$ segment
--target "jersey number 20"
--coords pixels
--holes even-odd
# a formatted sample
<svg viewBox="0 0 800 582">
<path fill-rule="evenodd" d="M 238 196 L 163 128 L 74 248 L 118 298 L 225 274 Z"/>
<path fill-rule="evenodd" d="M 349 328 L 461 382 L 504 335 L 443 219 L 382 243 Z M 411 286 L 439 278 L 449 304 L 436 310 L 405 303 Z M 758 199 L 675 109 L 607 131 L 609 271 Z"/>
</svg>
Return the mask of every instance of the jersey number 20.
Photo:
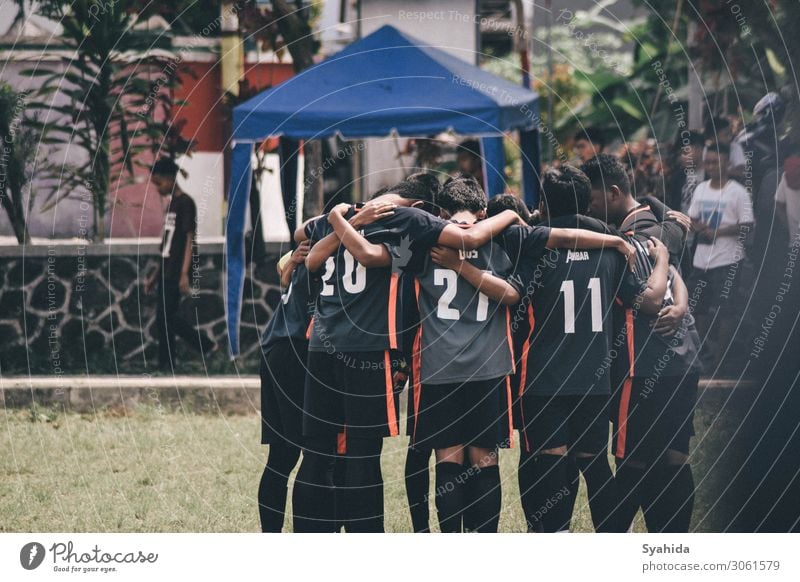
<svg viewBox="0 0 800 582">
<path fill-rule="evenodd" d="M 366 268 L 357 262 L 349 251 L 344 250 L 343 254 L 344 266 L 344 271 L 342 279 L 342 285 L 345 291 L 351 294 L 356 294 L 362 292 L 366 286 Z M 334 293 L 334 285 L 330 282 L 335 270 L 335 261 L 334 257 L 329 257 L 326 261 L 325 272 L 322 278 L 322 288 L 319 295 L 326 296 L 332 296 Z"/>
</svg>

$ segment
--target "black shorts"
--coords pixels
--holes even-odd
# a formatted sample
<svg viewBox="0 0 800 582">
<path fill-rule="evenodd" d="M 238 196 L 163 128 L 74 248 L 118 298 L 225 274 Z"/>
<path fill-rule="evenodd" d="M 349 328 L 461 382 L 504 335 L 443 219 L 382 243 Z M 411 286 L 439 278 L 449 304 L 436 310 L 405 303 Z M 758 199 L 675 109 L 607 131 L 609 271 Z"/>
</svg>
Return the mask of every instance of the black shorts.
<svg viewBox="0 0 800 582">
<path fill-rule="evenodd" d="M 521 435 L 526 452 L 532 452 L 564 446 L 568 446 L 568 451 L 576 453 L 608 454 L 609 430 L 608 412 L 610 400 L 610 395 L 536 395 L 527 392 L 523 398 L 523 414 L 527 425 Z"/>
<path fill-rule="evenodd" d="M 507 406 L 509 385 L 506 377 L 491 380 L 440 385 L 426 384 L 416 385 L 414 430 L 412 440 L 414 447 L 440 449 L 460 445 L 492 449 L 509 447 L 513 444 Z"/>
<path fill-rule="evenodd" d="M 693 425 L 699 374 L 691 374 L 684 376 L 634 377 L 623 382 L 614 401 L 612 416 L 614 422 L 613 447 L 614 455 L 619 459 L 628 458 L 648 464 L 657 461 L 669 448 L 688 455 L 690 438 L 695 434 Z"/>
<path fill-rule="evenodd" d="M 271 444 L 284 442 L 301 447 L 304 392 L 308 342 L 303 340 L 280 339 L 276 341 L 268 350 L 262 359 L 260 370 L 261 382 L 261 444 Z"/>
<path fill-rule="evenodd" d="M 308 355 L 303 418 L 303 435 L 308 436 L 327 436 L 346 432 L 349 438 L 394 436 L 398 434 L 398 416 L 392 378 L 393 366 L 390 351 L 380 351 L 327 353 L 310 351 Z"/>
</svg>

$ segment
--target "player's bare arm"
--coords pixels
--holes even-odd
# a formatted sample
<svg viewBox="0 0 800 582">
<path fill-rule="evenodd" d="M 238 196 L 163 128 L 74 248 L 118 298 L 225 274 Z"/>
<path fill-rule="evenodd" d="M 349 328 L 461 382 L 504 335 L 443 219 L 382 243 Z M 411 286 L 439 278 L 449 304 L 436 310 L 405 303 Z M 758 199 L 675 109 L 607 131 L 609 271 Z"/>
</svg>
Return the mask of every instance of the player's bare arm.
<svg viewBox="0 0 800 582">
<path fill-rule="evenodd" d="M 516 289 L 506 281 L 488 272 L 481 270 L 468 261 L 462 259 L 458 251 L 448 247 L 436 246 L 431 251 L 431 258 L 434 263 L 448 269 L 455 271 L 465 280 L 476 289 L 491 299 L 505 305 L 514 305 L 520 301 L 520 296 Z"/>
<path fill-rule="evenodd" d="M 194 237 L 194 232 L 190 231 L 186 236 L 186 240 L 179 284 L 180 291 L 184 295 L 188 295 L 190 291 L 190 285 L 189 272 L 192 260 L 193 243 Z"/>
<path fill-rule="evenodd" d="M 654 262 L 653 270 L 647 280 L 645 290 L 639 295 L 638 300 L 641 311 L 646 314 L 653 315 L 657 314 L 660 310 L 667 290 L 669 269 L 669 252 L 665 245 L 657 238 L 651 237 L 647 244 L 648 250 Z"/>
<path fill-rule="evenodd" d="M 319 215 L 311 218 L 302 223 L 295 231 L 293 237 L 295 242 L 300 243 L 308 239 L 306 232 L 306 227 L 311 223 L 318 219 L 322 218 L 325 215 Z"/>
<path fill-rule="evenodd" d="M 304 241 L 293 251 L 287 260 L 278 261 L 277 268 L 280 279 L 281 286 L 285 288 L 289 286 L 293 272 L 298 265 L 304 263 L 310 249 L 310 241 Z"/>
<path fill-rule="evenodd" d="M 615 235 L 604 234 L 582 229 L 551 228 L 547 244 L 547 248 L 584 249 L 598 249 L 607 248 L 615 250 L 623 254 L 632 269 L 635 259 L 635 249 L 623 239 Z"/>
<path fill-rule="evenodd" d="M 473 250 L 489 242 L 491 238 L 498 235 L 509 226 L 520 223 L 519 215 L 510 210 L 505 210 L 495 216 L 478 222 L 473 225 L 468 229 L 464 229 L 454 224 L 448 224 L 442 231 L 437 241 L 439 245 L 458 249 Z"/>
<path fill-rule="evenodd" d="M 314 273 L 321 269 L 329 257 L 335 253 L 339 247 L 341 243 L 335 232 L 327 235 L 316 243 L 312 245 L 305 260 L 306 267 L 310 272 Z"/>
<path fill-rule="evenodd" d="M 333 208 L 328 216 L 328 220 L 341 242 L 357 262 L 367 268 L 387 266 L 391 264 L 391 256 L 388 250 L 382 245 L 371 243 L 356 230 L 344 216 L 351 206 L 343 203 Z"/>
<path fill-rule="evenodd" d="M 688 290 L 683 279 L 675 268 L 670 265 L 670 271 L 672 275 L 672 283 L 671 287 L 674 303 L 661 309 L 658 313 L 658 318 L 655 322 L 653 328 L 654 332 L 660 335 L 668 337 L 674 336 L 677 331 L 680 327 L 682 321 L 688 311 Z"/>
</svg>

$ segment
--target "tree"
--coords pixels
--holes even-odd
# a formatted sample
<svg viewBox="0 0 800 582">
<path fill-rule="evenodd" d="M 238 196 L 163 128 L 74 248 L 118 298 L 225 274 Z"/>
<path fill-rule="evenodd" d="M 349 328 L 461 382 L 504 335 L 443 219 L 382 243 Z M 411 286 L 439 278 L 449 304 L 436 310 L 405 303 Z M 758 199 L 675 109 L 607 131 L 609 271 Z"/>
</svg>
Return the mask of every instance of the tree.
<svg viewBox="0 0 800 582">
<path fill-rule="evenodd" d="M 90 195 L 93 204 L 94 224 L 94 240 L 103 240 L 105 233 L 105 213 L 108 206 L 110 185 L 115 181 L 132 179 L 138 153 L 151 149 L 164 138 L 165 125 L 155 117 L 159 105 L 171 100 L 171 90 L 178 82 L 174 73 L 174 60 L 169 52 L 152 52 L 155 47 L 168 48 L 168 38 L 135 29 L 139 0 L 75 0 L 69 5 L 57 0 L 42 0 L 37 9 L 39 13 L 60 23 L 63 28 L 63 39 L 75 52 L 68 56 L 53 55 L 54 60 L 43 60 L 37 68 L 26 73 L 43 79 L 31 108 L 43 111 L 43 121 L 38 124 L 44 144 L 80 150 L 86 159 L 82 162 L 48 163 L 41 167 L 45 193 L 44 209 L 50 208 L 66 197 Z"/>
<path fill-rule="evenodd" d="M 28 96 L 26 92 L 16 93 L 7 83 L 0 83 L 0 203 L 7 214 L 17 240 L 21 244 L 29 241 L 26 218 L 26 206 L 23 189 L 30 183 L 33 163 L 36 157 L 38 135 L 24 120 L 24 113 Z"/>
</svg>

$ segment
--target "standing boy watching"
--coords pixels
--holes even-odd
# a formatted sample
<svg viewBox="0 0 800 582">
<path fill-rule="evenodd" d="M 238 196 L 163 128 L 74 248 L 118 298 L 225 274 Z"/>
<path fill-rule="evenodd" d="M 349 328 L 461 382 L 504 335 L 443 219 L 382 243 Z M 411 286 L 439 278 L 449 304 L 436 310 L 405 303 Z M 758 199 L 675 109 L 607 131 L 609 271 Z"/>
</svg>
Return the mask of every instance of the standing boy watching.
<svg viewBox="0 0 800 582">
<path fill-rule="evenodd" d="M 174 370 L 176 361 L 175 346 L 175 334 L 179 335 L 190 345 L 206 356 L 216 349 L 216 343 L 204 334 L 200 333 L 188 322 L 179 315 L 180 296 L 190 294 L 190 271 L 193 255 L 196 251 L 197 210 L 194 201 L 176 185 L 176 179 L 179 168 L 171 158 L 161 158 L 152 167 L 151 182 L 162 197 L 171 196 L 165 219 L 161 248 L 161 264 L 145 280 L 144 290 L 147 295 L 158 282 L 158 299 L 157 316 L 159 351 L 159 369 L 165 371 Z"/>
</svg>

